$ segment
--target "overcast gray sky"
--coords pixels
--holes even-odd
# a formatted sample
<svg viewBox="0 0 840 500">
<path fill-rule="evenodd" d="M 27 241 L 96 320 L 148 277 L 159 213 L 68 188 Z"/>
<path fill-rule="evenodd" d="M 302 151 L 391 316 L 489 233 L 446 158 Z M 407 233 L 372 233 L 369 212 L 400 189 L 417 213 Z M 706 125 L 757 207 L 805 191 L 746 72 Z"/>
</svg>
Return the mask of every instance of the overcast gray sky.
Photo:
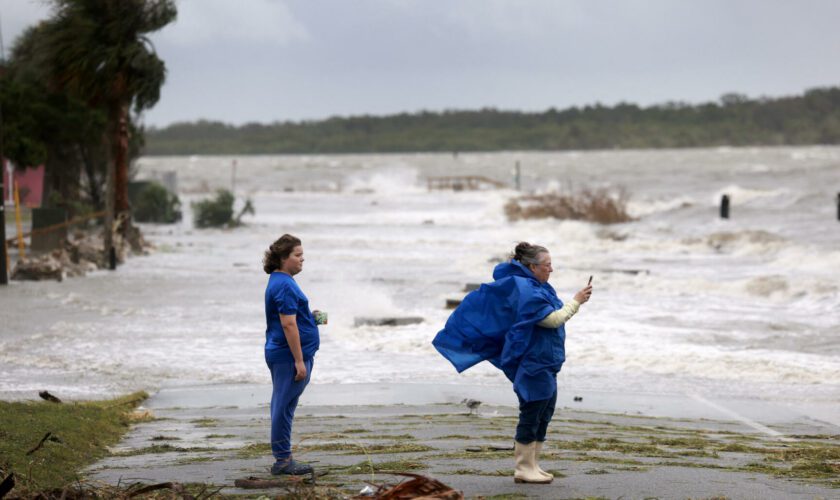
<svg viewBox="0 0 840 500">
<path fill-rule="evenodd" d="M 146 123 L 158 126 L 203 118 L 235 123 L 317 119 L 335 115 L 380 114 L 424 110 L 495 108 L 528 111 L 624 101 L 645 105 L 673 100 L 696 102 L 715 100 L 723 93 L 737 91 L 753 97 L 797 94 L 808 88 L 840 84 L 840 1 L 830 0 L 192 0 L 178 0 L 179 20 L 151 37 L 168 68 L 168 77 L 159 104 L 145 115 Z M 0 0 L 0 19 L 7 54 L 16 36 L 26 27 L 48 16 L 50 10 L 44 0 Z"/>
</svg>

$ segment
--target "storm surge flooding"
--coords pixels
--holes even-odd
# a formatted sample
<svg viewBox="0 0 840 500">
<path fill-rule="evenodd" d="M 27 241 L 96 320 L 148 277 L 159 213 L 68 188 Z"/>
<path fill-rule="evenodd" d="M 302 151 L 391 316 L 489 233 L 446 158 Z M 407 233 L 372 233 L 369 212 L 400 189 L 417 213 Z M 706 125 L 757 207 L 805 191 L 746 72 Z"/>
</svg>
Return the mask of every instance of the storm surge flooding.
<svg viewBox="0 0 840 500">
<path fill-rule="evenodd" d="M 493 268 L 521 240 L 549 247 L 555 269 L 550 281 L 565 301 L 593 275 L 594 297 L 567 326 L 567 359 L 559 378 L 561 391 L 590 390 L 693 394 L 827 405 L 840 404 L 840 226 L 835 198 L 840 187 L 840 147 L 595 152 L 237 157 L 235 187 L 238 203 L 250 197 L 257 212 L 240 228 L 197 230 L 191 223 L 190 202 L 210 197 L 216 188 L 231 188 L 233 157 L 148 157 L 138 161 L 139 179 L 175 170 L 186 219 L 178 225 L 142 225 L 145 236 L 158 247 L 151 255 L 131 258 L 115 273 L 103 271 L 61 283 L 15 283 L 1 293 L 0 392 L 5 397 L 25 397 L 44 387 L 73 397 L 95 397 L 132 390 L 185 384 L 269 383 L 262 351 L 264 338 L 262 254 L 272 240 L 287 232 L 303 239 L 306 262 L 298 279 L 314 307 L 330 313 L 314 371 L 313 383 L 413 382 L 507 386 L 502 374 L 485 363 L 458 375 L 429 343 L 448 317 L 445 300 L 463 298 L 465 284 L 489 281 Z M 507 220 L 503 206 L 524 192 L 574 191 L 583 187 L 625 189 L 632 222 L 609 225 L 556 219 Z M 516 161 L 522 168 L 522 193 L 509 188 L 453 191 L 427 191 L 427 177 L 478 174 L 512 186 Z M 356 317 L 423 317 L 420 323 L 398 326 L 356 326 Z M 731 196 L 730 219 L 719 219 L 717 207 L 723 194 Z"/>
</svg>

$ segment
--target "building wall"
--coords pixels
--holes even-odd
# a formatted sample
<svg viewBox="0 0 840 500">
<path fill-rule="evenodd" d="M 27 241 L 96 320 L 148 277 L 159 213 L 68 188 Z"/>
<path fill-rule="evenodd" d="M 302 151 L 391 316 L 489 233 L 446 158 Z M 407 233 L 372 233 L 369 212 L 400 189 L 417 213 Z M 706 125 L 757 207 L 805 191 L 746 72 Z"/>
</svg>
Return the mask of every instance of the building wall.
<svg viewBox="0 0 840 500">
<path fill-rule="evenodd" d="M 18 185 L 21 204 L 30 208 L 36 208 L 41 206 L 42 202 L 44 182 L 44 165 L 33 167 L 27 167 L 23 169 L 14 169 L 13 176 Z M 13 204 L 13 185 L 10 181 L 9 172 L 9 166 L 11 163 L 8 159 L 3 159 L 3 182 L 4 192 L 2 193 L 4 202 L 9 205 Z"/>
</svg>

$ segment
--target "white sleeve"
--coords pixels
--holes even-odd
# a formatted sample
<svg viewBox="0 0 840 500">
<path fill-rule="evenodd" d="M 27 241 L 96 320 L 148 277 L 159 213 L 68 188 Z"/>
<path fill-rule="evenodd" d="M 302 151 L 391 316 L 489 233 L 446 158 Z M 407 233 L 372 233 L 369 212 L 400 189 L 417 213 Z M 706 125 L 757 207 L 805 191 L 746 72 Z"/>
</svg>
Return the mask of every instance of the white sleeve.
<svg viewBox="0 0 840 500">
<path fill-rule="evenodd" d="M 572 299 L 560 309 L 556 310 L 548 315 L 536 325 L 547 328 L 556 328 L 568 321 L 579 309 L 580 305 L 576 300 Z"/>
</svg>

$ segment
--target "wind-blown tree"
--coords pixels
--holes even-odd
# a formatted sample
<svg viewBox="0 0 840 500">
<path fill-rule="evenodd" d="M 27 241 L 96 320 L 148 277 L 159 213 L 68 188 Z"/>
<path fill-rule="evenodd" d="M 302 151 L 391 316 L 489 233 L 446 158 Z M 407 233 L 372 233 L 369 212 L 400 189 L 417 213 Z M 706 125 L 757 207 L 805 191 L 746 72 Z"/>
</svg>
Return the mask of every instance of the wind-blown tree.
<svg viewBox="0 0 840 500">
<path fill-rule="evenodd" d="M 49 72 L 48 80 L 52 86 L 86 102 L 92 107 L 105 112 L 107 126 L 104 140 L 108 151 L 108 160 L 114 167 L 114 206 L 117 213 L 127 213 L 129 209 L 128 186 L 129 113 L 132 108 L 138 113 L 153 106 L 159 99 L 166 72 L 164 63 L 157 55 L 147 35 L 164 27 L 176 18 L 177 12 L 174 0 L 52 0 L 55 14 L 40 27 L 41 34 L 36 49 Z"/>
<path fill-rule="evenodd" d="M 28 29 L 16 39 L 8 62 L 0 79 L 0 100 L 3 110 L 4 126 L 2 130 L 5 148 L 3 154 L 20 167 L 45 164 L 45 200 L 48 205 L 66 208 L 71 215 L 83 209 L 85 204 L 79 197 L 80 177 L 85 177 L 88 200 L 96 210 L 102 208 L 101 183 L 103 167 L 92 169 L 86 159 L 104 156 L 103 139 L 105 124 L 105 112 L 90 107 L 86 102 L 62 92 L 51 90 L 46 83 L 47 68 L 38 48 L 43 31 L 40 25 Z"/>
</svg>

